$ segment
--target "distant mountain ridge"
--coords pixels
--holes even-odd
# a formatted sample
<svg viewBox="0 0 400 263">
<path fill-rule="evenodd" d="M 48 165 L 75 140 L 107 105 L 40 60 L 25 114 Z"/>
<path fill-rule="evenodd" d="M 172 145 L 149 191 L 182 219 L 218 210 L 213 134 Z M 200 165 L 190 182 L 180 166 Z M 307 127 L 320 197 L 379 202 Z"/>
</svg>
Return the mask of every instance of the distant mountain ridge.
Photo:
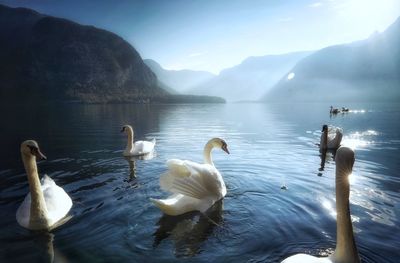
<svg viewBox="0 0 400 263">
<path fill-rule="evenodd" d="M 183 70 L 167 70 L 163 68 L 155 61 L 151 59 L 145 59 L 144 62 L 157 76 L 160 81 L 167 86 L 178 93 L 187 93 L 190 89 L 215 77 L 215 75 L 209 72 L 205 71 Z M 207 94 L 201 94 L 204 95 L 209 95 Z"/>
<path fill-rule="evenodd" d="M 161 102 L 185 102 L 185 96 L 175 97 L 160 87 L 157 77 L 143 61 L 137 51 L 125 40 L 113 33 L 90 26 L 84 26 L 68 20 L 44 15 L 32 10 L 24 8 L 11 8 L 0 4 L 0 101 L 8 103 L 27 100 L 40 102 L 55 101 L 72 101 L 88 103 L 110 103 L 131 102 L 138 103 Z M 199 97 L 188 96 L 188 102 L 223 102 L 221 98 Z"/>
<path fill-rule="evenodd" d="M 333 101 L 344 100 L 348 101 L 373 100 L 400 100 L 400 17 L 395 22 L 382 33 L 376 33 L 366 40 L 354 42 L 350 44 L 338 45 L 325 48 L 301 60 L 290 70 L 284 75 L 276 86 L 262 98 L 266 101 Z M 293 78 L 288 79 L 289 72 Z"/>
<path fill-rule="evenodd" d="M 257 57 L 249 57 L 240 64 L 231 68 L 225 69 L 217 76 L 207 82 L 201 84 L 189 91 L 192 94 L 205 94 L 223 97 L 229 101 L 253 100 L 257 100 L 278 82 L 282 76 L 300 60 L 313 52 L 306 51 L 304 52 L 296 52 L 278 55 L 269 55 Z"/>
</svg>

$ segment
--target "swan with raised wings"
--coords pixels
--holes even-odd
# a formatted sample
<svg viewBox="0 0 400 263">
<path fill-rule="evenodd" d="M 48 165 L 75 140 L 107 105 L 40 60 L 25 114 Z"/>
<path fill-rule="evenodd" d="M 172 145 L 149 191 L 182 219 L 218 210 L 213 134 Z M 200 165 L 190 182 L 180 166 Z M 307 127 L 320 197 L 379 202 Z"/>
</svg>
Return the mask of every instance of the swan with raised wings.
<svg viewBox="0 0 400 263">
<path fill-rule="evenodd" d="M 155 138 L 151 141 L 138 141 L 134 142 L 134 132 L 132 126 L 128 125 L 124 125 L 121 130 L 121 132 L 126 132 L 128 136 L 128 139 L 126 148 L 123 153 L 123 156 L 140 156 L 148 154 L 153 152 L 156 142 Z"/>
<path fill-rule="evenodd" d="M 229 154 L 226 142 L 219 138 L 213 138 L 205 145 L 203 154 L 205 163 L 201 164 L 186 160 L 171 159 L 167 161 L 168 171 L 160 177 L 160 188 L 173 194 L 166 199 L 151 199 L 152 202 L 166 214 L 171 215 L 178 215 L 193 211 L 205 212 L 217 201 L 223 198 L 227 192 L 225 184 L 221 175 L 214 165 L 211 155 L 212 148 L 219 148 Z"/>
<path fill-rule="evenodd" d="M 323 125 L 322 130 L 322 132 L 320 140 L 320 152 L 330 149 L 334 149 L 335 150 L 340 147 L 340 145 L 343 135 L 341 129 L 337 128 L 335 128 L 335 135 L 333 136 L 328 133 L 330 132 L 328 126 L 329 125 Z M 332 128 L 331 131 L 333 130 Z"/>
<path fill-rule="evenodd" d="M 359 263 L 360 260 L 353 233 L 353 228 L 351 220 L 349 202 L 350 185 L 349 183 L 348 176 L 352 173 L 352 169 L 354 162 L 354 151 L 347 147 L 340 147 L 337 151 L 335 159 L 336 159 L 336 200 L 337 218 L 336 241 L 336 247 L 334 252 L 331 256 L 320 258 L 305 254 L 297 254 L 285 259 L 282 263 L 341 263 Z"/>
<path fill-rule="evenodd" d="M 51 178 L 45 175 L 40 182 L 37 168 L 36 159 L 42 160 L 47 158 L 42 154 L 36 141 L 32 140 L 27 140 L 22 143 L 20 148 L 23 162 L 27 175 L 29 183 L 30 193 L 28 193 L 23 202 L 18 209 L 16 215 L 17 222 L 23 227 L 34 230 L 50 230 L 64 223 L 63 220 L 72 207 L 72 200 L 65 191 L 54 182 Z"/>
</svg>

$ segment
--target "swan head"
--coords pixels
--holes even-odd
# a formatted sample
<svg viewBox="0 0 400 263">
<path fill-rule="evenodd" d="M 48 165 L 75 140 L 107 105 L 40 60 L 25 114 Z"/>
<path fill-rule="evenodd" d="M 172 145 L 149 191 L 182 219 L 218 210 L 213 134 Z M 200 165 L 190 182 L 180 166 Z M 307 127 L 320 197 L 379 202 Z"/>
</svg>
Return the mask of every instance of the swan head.
<svg viewBox="0 0 400 263">
<path fill-rule="evenodd" d="M 21 153 L 25 156 L 35 156 L 37 160 L 45 160 L 47 159 L 45 155 L 41 152 L 39 146 L 37 142 L 33 140 L 25 140 L 21 145 Z"/>
<path fill-rule="evenodd" d="M 230 153 L 227 147 L 227 143 L 222 139 L 218 138 L 215 138 L 211 139 L 211 140 L 213 147 L 222 149 L 222 150 L 228 154 L 230 154 Z"/>
<path fill-rule="evenodd" d="M 337 150 L 336 154 L 335 159 L 337 170 L 338 170 L 344 173 L 343 174 L 347 175 L 351 174 L 353 166 L 355 159 L 355 155 L 354 151 L 350 148 L 348 147 L 342 146 Z"/>
<path fill-rule="evenodd" d="M 133 130 L 132 126 L 128 125 L 124 125 L 121 130 L 121 134 L 123 132 L 127 132 L 128 130 L 133 131 Z"/>
<path fill-rule="evenodd" d="M 324 124 L 322 127 L 321 133 L 322 132 L 328 131 L 328 125 Z"/>
</svg>

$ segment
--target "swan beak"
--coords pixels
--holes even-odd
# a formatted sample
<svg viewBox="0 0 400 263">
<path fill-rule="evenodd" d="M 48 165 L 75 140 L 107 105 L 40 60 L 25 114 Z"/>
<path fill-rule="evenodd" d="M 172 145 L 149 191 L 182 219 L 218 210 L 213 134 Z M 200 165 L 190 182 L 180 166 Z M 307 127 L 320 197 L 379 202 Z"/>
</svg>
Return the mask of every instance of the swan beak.
<svg viewBox="0 0 400 263">
<path fill-rule="evenodd" d="M 120 130 L 121 133 L 125 131 L 125 127 L 122 127 L 121 132 Z"/>
<path fill-rule="evenodd" d="M 227 146 L 223 146 L 222 149 L 224 151 L 228 154 L 230 154 L 229 150 L 228 150 Z"/>
<path fill-rule="evenodd" d="M 35 155 L 38 161 L 39 160 L 47 160 L 47 157 L 38 149 L 37 149 L 34 154 L 35 154 Z"/>
</svg>

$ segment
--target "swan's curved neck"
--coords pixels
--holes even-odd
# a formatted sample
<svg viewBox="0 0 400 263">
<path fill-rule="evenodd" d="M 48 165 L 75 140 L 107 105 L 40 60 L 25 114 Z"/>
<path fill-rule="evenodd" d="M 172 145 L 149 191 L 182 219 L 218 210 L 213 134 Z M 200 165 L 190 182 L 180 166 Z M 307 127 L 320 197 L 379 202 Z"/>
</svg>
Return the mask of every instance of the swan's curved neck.
<svg viewBox="0 0 400 263">
<path fill-rule="evenodd" d="M 127 129 L 128 139 L 126 149 L 127 151 L 131 151 L 133 147 L 133 145 L 134 133 L 132 128 L 128 127 Z"/>
<path fill-rule="evenodd" d="M 203 153 L 204 158 L 204 162 L 213 166 L 214 166 L 212 159 L 211 152 L 214 147 L 212 142 L 210 141 L 205 145 Z"/>
<path fill-rule="evenodd" d="M 327 146 L 328 142 L 328 130 L 325 130 L 322 135 L 321 138 L 321 140 L 320 145 L 322 149 L 327 149 L 328 145 Z"/>
<path fill-rule="evenodd" d="M 336 173 L 336 198 L 337 220 L 337 237 L 336 248 L 333 256 L 336 262 L 347 262 L 351 263 L 356 262 L 360 262 L 359 260 L 358 253 L 354 238 L 349 205 L 349 197 L 350 189 L 347 172 L 337 166 Z"/>
<path fill-rule="evenodd" d="M 24 165 L 28 178 L 31 197 L 30 218 L 30 224 L 31 228 L 49 228 L 49 223 L 47 219 L 48 212 L 42 190 L 41 191 L 41 186 L 37 169 L 36 160 L 35 156 L 29 155 L 27 156 L 22 153 L 22 157 Z"/>
</svg>

